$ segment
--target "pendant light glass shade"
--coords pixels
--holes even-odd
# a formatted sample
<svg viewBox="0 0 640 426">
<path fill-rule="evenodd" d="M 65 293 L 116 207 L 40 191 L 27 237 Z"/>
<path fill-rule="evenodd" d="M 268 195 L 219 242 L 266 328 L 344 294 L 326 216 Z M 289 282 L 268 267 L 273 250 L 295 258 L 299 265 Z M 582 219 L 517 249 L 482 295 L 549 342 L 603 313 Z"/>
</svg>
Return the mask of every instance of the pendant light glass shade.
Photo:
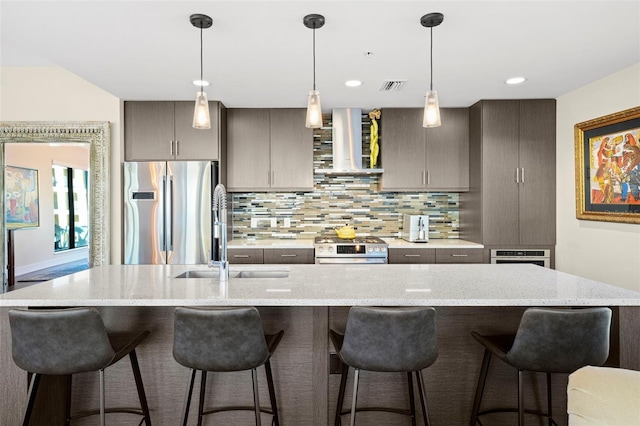
<svg viewBox="0 0 640 426">
<path fill-rule="evenodd" d="M 322 127 L 322 112 L 320 98 L 320 93 L 316 90 L 310 90 L 308 97 L 308 102 L 306 118 L 306 122 L 305 126 L 308 128 L 318 128 Z"/>
<path fill-rule="evenodd" d="M 426 94 L 424 113 L 423 122 L 423 127 L 429 128 L 432 127 L 437 127 L 441 125 L 440 113 L 437 94 L 437 91 L 433 90 L 429 90 Z"/>
<path fill-rule="evenodd" d="M 197 92 L 196 96 L 193 121 L 192 126 L 196 129 L 211 129 L 211 124 L 207 94 L 204 92 L 203 65 L 203 42 L 202 33 L 204 28 L 210 28 L 212 25 L 212 20 L 209 16 L 202 14 L 192 14 L 190 17 L 190 21 L 193 26 L 200 29 L 200 91 Z"/>
<path fill-rule="evenodd" d="M 194 113 L 193 124 L 193 128 L 198 129 L 210 129 L 211 127 L 208 101 L 207 94 L 203 91 L 199 91 L 196 96 Z"/>
<path fill-rule="evenodd" d="M 444 18 L 443 14 L 436 12 L 422 16 L 420 21 L 422 26 L 430 29 L 430 89 L 426 93 L 423 121 L 423 127 L 428 128 L 437 127 L 441 126 L 441 120 L 437 92 L 433 88 L 433 28 L 441 24 Z"/>
<path fill-rule="evenodd" d="M 308 97 L 308 102 L 305 127 L 310 128 L 321 128 L 323 124 L 322 117 L 322 112 L 320 98 L 320 93 L 316 89 L 316 63 L 315 65 L 316 59 L 315 50 L 316 46 L 315 37 L 315 30 L 322 27 L 325 22 L 324 16 L 317 14 L 308 14 L 303 19 L 303 24 L 308 28 L 313 30 L 313 90 L 310 91 Z"/>
</svg>

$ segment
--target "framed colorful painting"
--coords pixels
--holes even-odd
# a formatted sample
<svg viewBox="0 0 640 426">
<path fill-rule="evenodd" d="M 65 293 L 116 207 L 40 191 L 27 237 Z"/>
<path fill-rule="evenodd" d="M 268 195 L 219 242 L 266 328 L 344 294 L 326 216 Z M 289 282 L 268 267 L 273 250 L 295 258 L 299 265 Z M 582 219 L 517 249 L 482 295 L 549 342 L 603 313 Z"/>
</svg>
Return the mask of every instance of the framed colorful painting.
<svg viewBox="0 0 640 426">
<path fill-rule="evenodd" d="M 38 170 L 7 165 L 5 168 L 5 221 L 7 229 L 20 229 L 40 226 L 39 225 L 38 173 Z"/>
<path fill-rule="evenodd" d="M 577 219 L 615 222 L 640 223 L 640 107 L 630 109 L 580 123 L 575 125 L 576 188 L 576 215 Z"/>
</svg>

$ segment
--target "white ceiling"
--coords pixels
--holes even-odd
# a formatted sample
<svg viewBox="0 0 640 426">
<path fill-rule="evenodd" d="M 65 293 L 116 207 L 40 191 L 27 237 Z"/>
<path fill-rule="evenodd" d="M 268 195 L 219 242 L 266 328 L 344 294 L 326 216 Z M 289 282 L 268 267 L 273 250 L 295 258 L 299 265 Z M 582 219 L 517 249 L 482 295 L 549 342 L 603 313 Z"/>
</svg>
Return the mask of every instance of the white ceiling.
<svg viewBox="0 0 640 426">
<path fill-rule="evenodd" d="M 2 66 L 59 65 L 124 100 L 194 100 L 197 89 L 191 82 L 199 76 L 199 31 L 188 22 L 192 13 L 205 13 L 213 18 L 213 27 L 204 31 L 204 77 L 213 83 L 207 90 L 210 99 L 220 100 L 229 107 L 305 107 L 307 93 L 312 87 L 312 31 L 302 24 L 304 15 L 318 12 L 326 17 L 326 25 L 317 31 L 317 84 L 325 111 L 335 107 L 421 107 L 429 83 L 429 30 L 420 25 L 420 16 L 432 12 L 444 13 L 444 23 L 434 29 L 434 89 L 438 90 L 441 107 L 467 107 L 479 99 L 554 98 L 640 61 L 640 1 L 230 1 L 0 1 L 0 58 Z M 384 80 L 408 80 L 399 92 L 379 92 Z M 515 76 L 526 76 L 527 82 L 518 86 L 507 86 L 503 80 Z M 347 79 L 362 79 L 363 86 L 351 89 L 343 85 Z"/>
</svg>

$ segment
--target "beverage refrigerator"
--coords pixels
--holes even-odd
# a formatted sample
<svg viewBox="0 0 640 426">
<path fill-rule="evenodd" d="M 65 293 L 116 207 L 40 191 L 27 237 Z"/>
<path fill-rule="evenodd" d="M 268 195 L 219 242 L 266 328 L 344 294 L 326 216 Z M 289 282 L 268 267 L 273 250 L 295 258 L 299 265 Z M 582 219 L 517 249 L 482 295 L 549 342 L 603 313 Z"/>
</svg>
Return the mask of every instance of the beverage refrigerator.
<svg viewBox="0 0 640 426">
<path fill-rule="evenodd" d="M 124 264 L 205 264 L 211 259 L 218 258 L 212 243 L 212 190 L 218 182 L 218 163 L 206 161 L 157 161 L 153 162 L 124 162 Z"/>
</svg>

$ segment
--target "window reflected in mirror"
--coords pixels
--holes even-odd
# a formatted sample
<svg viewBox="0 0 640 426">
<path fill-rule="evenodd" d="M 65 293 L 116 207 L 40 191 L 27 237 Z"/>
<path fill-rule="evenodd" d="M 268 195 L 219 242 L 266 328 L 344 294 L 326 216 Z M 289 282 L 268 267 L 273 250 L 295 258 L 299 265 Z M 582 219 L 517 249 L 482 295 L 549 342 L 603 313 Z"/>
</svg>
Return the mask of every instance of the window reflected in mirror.
<svg viewBox="0 0 640 426">
<path fill-rule="evenodd" d="M 89 245 L 89 220 L 88 197 L 88 171 L 80 169 L 55 164 L 52 166 L 53 182 L 54 222 L 54 251 L 58 252 Z"/>
</svg>

